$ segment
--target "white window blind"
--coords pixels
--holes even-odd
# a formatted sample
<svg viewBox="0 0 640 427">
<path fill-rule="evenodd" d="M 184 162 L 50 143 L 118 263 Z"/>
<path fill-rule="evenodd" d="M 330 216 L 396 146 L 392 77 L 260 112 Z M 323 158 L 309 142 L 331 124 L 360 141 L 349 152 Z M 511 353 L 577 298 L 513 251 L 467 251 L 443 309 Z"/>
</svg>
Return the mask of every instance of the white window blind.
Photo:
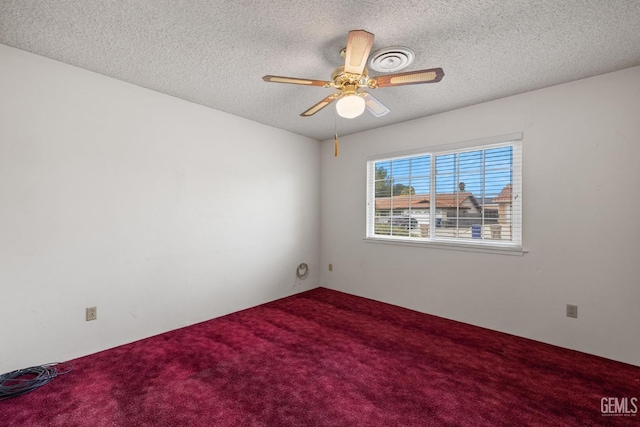
<svg viewBox="0 0 640 427">
<path fill-rule="evenodd" d="M 520 250 L 522 246 L 521 135 L 459 144 L 454 147 L 445 147 L 369 160 L 367 164 L 367 238 L 418 243 L 474 246 Z"/>
</svg>

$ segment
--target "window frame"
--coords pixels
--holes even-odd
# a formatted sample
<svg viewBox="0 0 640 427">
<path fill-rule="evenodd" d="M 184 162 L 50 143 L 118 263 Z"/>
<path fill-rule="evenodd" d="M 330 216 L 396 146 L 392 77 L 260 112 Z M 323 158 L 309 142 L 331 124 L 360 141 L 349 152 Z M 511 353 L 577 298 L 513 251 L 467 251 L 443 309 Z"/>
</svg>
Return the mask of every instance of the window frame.
<svg viewBox="0 0 640 427">
<path fill-rule="evenodd" d="M 375 243 L 387 243 L 411 246 L 498 253 L 514 255 L 521 255 L 526 252 L 522 247 L 522 147 L 523 133 L 514 133 L 504 135 L 421 148 L 399 152 L 371 156 L 367 158 L 366 199 L 365 241 Z M 435 237 L 436 221 L 436 203 L 429 203 L 429 237 L 409 237 L 375 234 L 376 215 L 375 210 L 375 162 L 391 161 L 405 158 L 429 155 L 431 163 L 430 172 L 430 200 L 435 200 L 436 188 L 436 173 L 435 166 L 436 156 L 497 148 L 506 146 L 512 146 L 512 231 L 512 241 L 503 241 L 484 239 L 480 241 L 456 238 Z"/>
</svg>

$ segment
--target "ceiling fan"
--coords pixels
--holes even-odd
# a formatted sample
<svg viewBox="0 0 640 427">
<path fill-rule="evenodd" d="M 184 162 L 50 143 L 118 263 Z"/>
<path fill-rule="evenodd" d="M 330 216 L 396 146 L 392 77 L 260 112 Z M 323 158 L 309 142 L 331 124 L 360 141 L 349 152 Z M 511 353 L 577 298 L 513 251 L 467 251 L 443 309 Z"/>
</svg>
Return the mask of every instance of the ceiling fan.
<svg viewBox="0 0 640 427">
<path fill-rule="evenodd" d="M 333 71 L 330 81 L 326 81 L 268 75 L 263 77 L 264 81 L 269 82 L 293 84 L 333 88 L 340 91 L 328 96 L 302 113 L 301 116 L 308 117 L 313 115 L 328 105 L 337 100 L 336 109 L 339 115 L 346 118 L 353 118 L 362 114 L 366 108 L 372 115 L 379 117 L 388 114 L 390 110 L 377 99 L 367 92 L 360 89 L 365 87 L 372 89 L 386 87 L 439 82 L 444 77 L 443 68 L 435 68 L 387 75 L 375 77 L 370 77 L 365 67 L 374 39 L 374 34 L 361 30 L 351 30 L 348 35 L 347 48 L 343 50 L 346 64 Z"/>
</svg>

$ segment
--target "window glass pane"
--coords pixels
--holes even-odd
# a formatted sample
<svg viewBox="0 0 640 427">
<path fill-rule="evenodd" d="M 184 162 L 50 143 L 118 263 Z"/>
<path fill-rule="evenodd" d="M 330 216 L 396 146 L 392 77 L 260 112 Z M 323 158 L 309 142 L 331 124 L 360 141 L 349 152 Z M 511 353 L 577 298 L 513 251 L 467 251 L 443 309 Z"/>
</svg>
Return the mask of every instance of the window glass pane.
<svg viewBox="0 0 640 427">
<path fill-rule="evenodd" d="M 391 216 L 391 197 L 384 198 L 375 198 L 375 214 L 374 218 L 375 234 L 383 234 L 388 233 L 389 229 L 388 226 Z"/>
<path fill-rule="evenodd" d="M 459 172 L 477 171 L 481 171 L 483 167 L 483 151 L 473 151 L 471 152 L 461 153 L 459 156 Z"/>
<path fill-rule="evenodd" d="M 445 175 L 436 175 L 435 179 L 436 181 L 436 193 L 451 193 L 455 192 L 458 187 L 459 182 L 458 177 L 454 174 L 449 174 Z"/>
<path fill-rule="evenodd" d="M 513 150 L 514 149 L 510 146 L 506 147 L 503 147 L 492 149 L 485 150 L 485 167 L 487 170 L 492 169 L 510 169 L 512 164 Z"/>
<path fill-rule="evenodd" d="M 390 176 L 391 166 L 391 162 L 375 162 L 375 197 L 391 197 L 391 185 Z"/>
<path fill-rule="evenodd" d="M 376 171 L 380 168 L 384 169 L 389 175 L 391 172 L 391 161 L 382 161 L 380 162 L 376 162 L 375 165 Z M 377 179 L 378 179 L 377 175 L 376 178 Z"/>
<path fill-rule="evenodd" d="M 457 190 L 461 192 L 467 192 L 471 193 L 477 197 L 483 197 L 483 187 L 484 181 L 482 171 L 477 171 L 479 172 L 461 173 L 459 176 L 459 181 L 457 186 Z"/>
<path fill-rule="evenodd" d="M 392 174 L 394 178 L 408 178 L 410 175 L 410 158 L 404 158 L 402 159 L 392 160 Z"/>
<path fill-rule="evenodd" d="M 405 178 L 401 179 L 393 179 L 393 196 L 403 196 L 413 194 L 415 194 L 415 189 L 409 185 L 409 178 Z"/>
<path fill-rule="evenodd" d="M 485 174 L 485 193 L 487 197 L 497 197 L 504 187 L 512 182 L 511 175 L 511 171 L 487 171 Z"/>
<path fill-rule="evenodd" d="M 452 174 L 456 172 L 457 158 L 457 154 L 449 154 L 443 155 L 436 156 L 436 174 L 440 175 L 443 174 Z"/>
<path fill-rule="evenodd" d="M 427 196 L 427 199 L 421 203 L 426 203 L 428 206 L 428 197 L 430 190 L 430 177 L 420 177 L 418 178 L 414 178 L 410 181 L 410 185 L 412 189 L 414 195 Z"/>
<path fill-rule="evenodd" d="M 376 199 L 379 198 L 390 197 L 391 195 L 391 187 L 389 183 L 391 181 L 376 181 L 375 186 L 375 195 Z"/>
<path fill-rule="evenodd" d="M 412 171 L 411 176 L 415 178 L 418 177 L 429 177 L 431 168 L 430 161 L 431 160 L 429 155 L 414 157 L 411 160 L 411 169 Z"/>
</svg>

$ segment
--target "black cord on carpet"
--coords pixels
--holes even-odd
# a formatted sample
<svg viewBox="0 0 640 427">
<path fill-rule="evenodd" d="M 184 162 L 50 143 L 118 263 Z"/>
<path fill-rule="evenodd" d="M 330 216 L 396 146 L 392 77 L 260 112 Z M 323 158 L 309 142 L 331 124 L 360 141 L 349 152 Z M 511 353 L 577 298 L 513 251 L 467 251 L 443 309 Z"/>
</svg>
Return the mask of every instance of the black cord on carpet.
<svg viewBox="0 0 640 427">
<path fill-rule="evenodd" d="M 52 363 L 49 364 L 21 369 L 0 375 L 0 401 L 28 393 L 46 384 L 58 375 L 66 374 L 74 370 L 71 365 L 64 363 Z"/>
</svg>

